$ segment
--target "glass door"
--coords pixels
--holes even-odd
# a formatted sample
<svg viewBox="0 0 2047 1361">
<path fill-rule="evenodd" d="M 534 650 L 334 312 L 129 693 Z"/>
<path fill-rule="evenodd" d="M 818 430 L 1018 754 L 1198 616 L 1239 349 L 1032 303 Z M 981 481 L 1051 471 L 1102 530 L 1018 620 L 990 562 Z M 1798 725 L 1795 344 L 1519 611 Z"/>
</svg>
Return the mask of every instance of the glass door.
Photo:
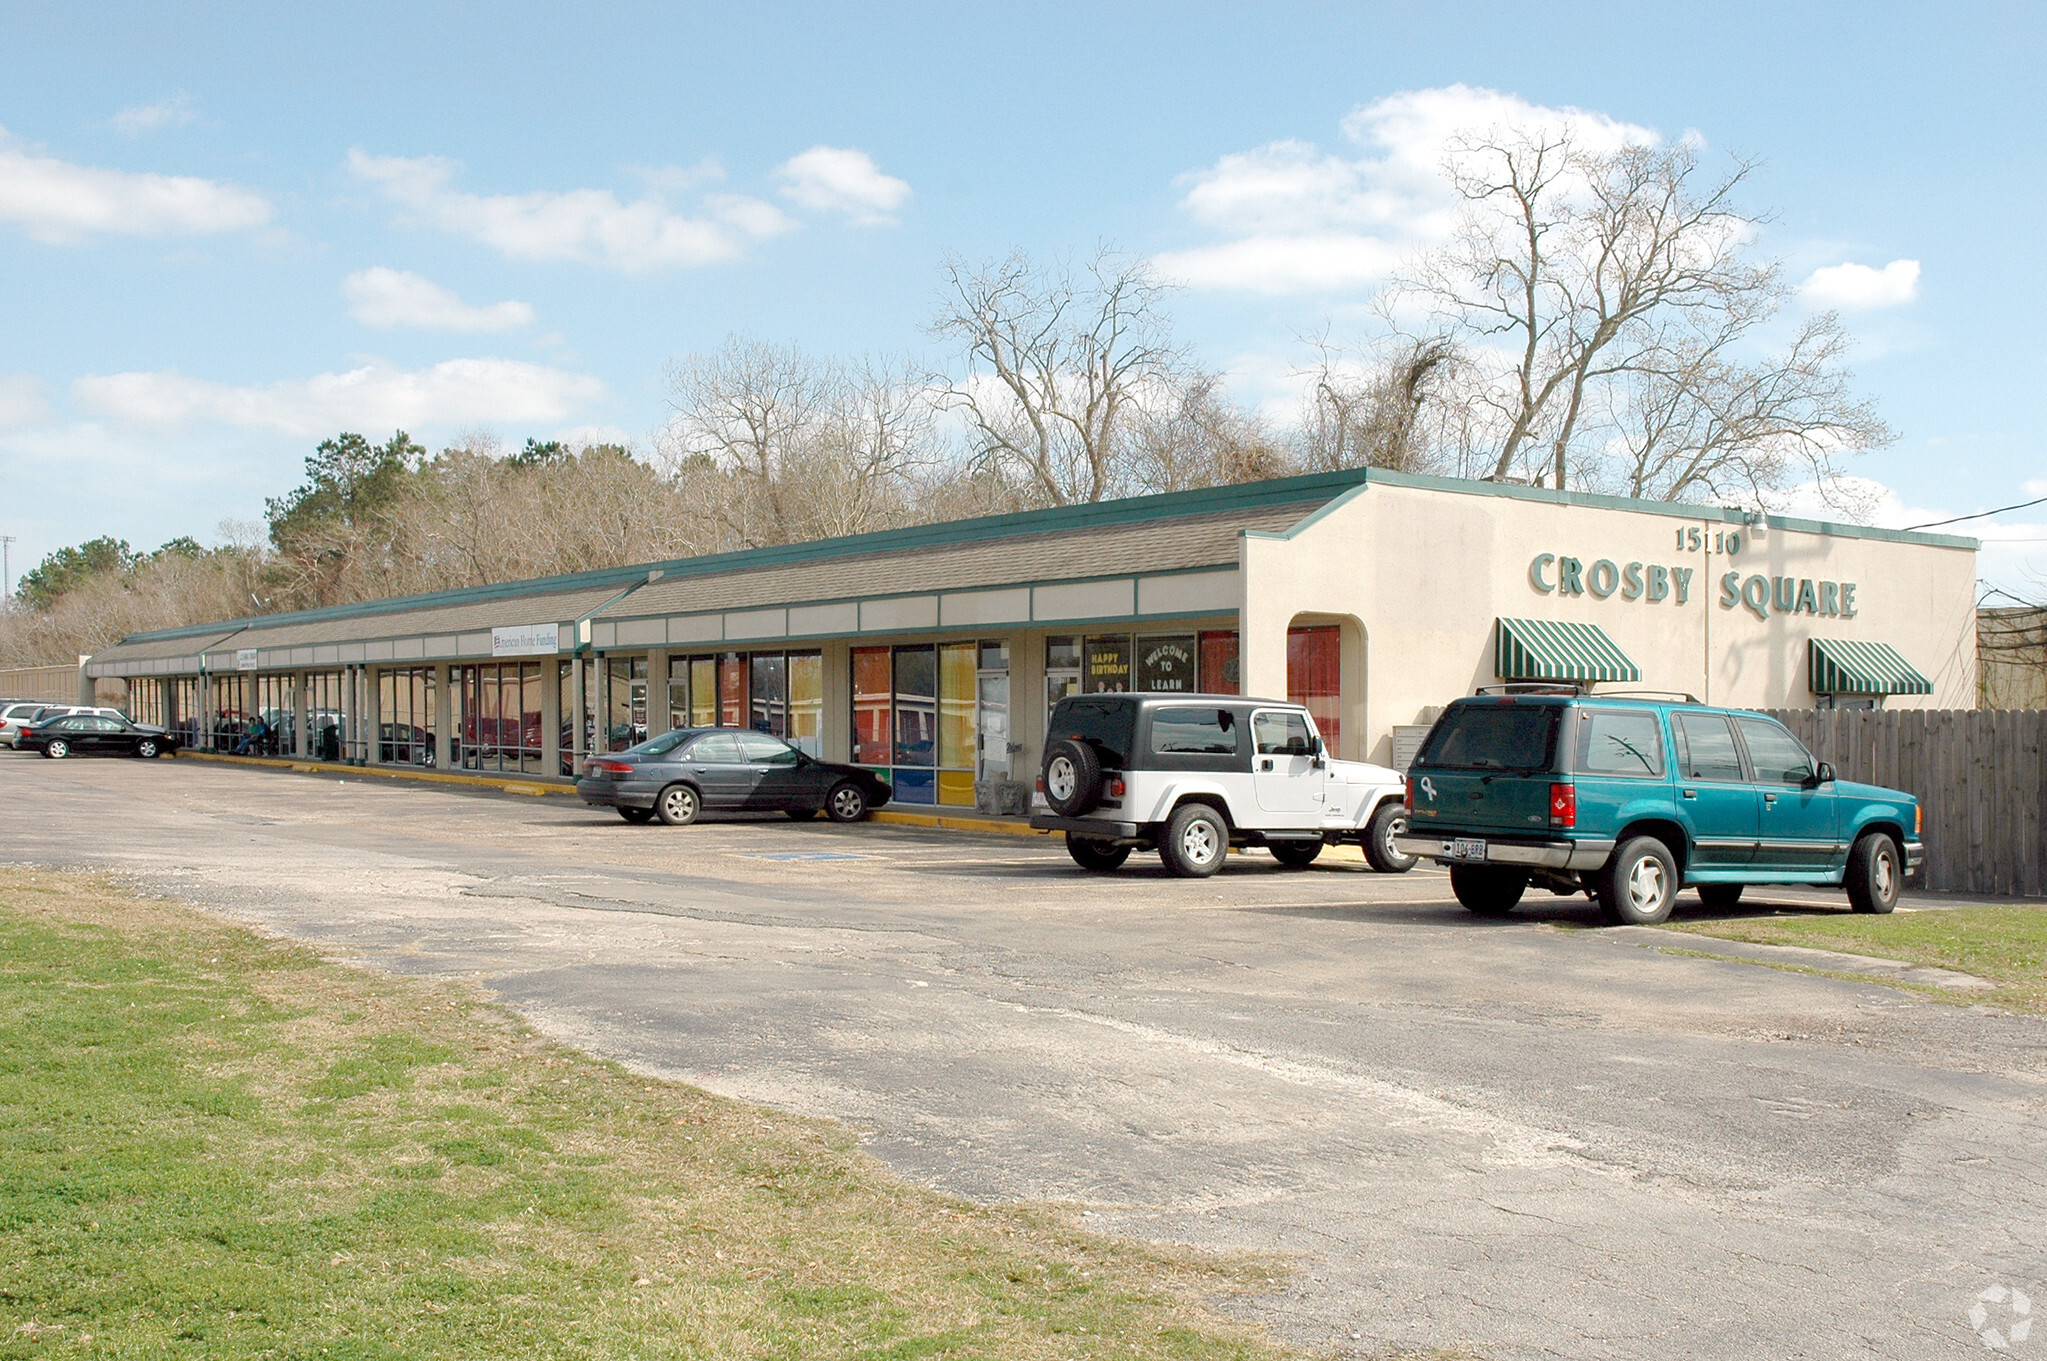
<svg viewBox="0 0 2047 1361">
<path fill-rule="evenodd" d="M 1009 736 L 1009 674 L 1005 672 L 981 673 L 978 682 L 978 752 L 977 775 L 980 780 L 1008 779 L 1010 773 Z"/>
</svg>

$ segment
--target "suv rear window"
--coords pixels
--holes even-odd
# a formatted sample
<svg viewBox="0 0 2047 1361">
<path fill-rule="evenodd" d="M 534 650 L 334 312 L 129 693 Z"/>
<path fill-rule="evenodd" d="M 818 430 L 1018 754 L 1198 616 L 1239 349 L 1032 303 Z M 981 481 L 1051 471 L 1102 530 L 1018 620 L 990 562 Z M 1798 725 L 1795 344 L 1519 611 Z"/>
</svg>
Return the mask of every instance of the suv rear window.
<svg viewBox="0 0 2047 1361">
<path fill-rule="evenodd" d="M 1152 712 L 1151 745 L 1154 752 L 1168 754 L 1232 755 L 1237 751 L 1237 726 L 1234 714 L 1229 709 L 1185 707 L 1165 707 Z"/>
<path fill-rule="evenodd" d="M 1586 774 L 1661 777 L 1664 771 L 1660 726 L 1654 712 L 1603 709 L 1589 706 L 1578 711 L 1574 771 Z"/>
<path fill-rule="evenodd" d="M 1069 698 L 1060 702 L 1052 716 L 1050 738 L 1076 740 L 1094 746 L 1105 769 L 1128 770 L 1134 741 L 1136 706 L 1132 701 L 1104 696 L 1100 698 Z"/>
<path fill-rule="evenodd" d="M 1416 768 L 1543 771 L 1554 767 L 1557 727 L 1563 707 L 1556 704 L 1480 703 L 1454 705 L 1435 723 L 1413 763 Z"/>
</svg>

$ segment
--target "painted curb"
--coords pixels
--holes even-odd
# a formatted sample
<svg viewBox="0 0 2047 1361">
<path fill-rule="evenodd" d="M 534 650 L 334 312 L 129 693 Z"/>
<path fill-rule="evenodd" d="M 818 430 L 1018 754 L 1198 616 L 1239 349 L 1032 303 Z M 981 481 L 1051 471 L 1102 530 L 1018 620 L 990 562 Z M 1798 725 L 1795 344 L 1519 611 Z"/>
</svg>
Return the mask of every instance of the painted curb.
<svg viewBox="0 0 2047 1361">
<path fill-rule="evenodd" d="M 575 795 L 574 785 L 548 783 L 540 781 L 416 769 L 362 766 L 284 758 L 256 757 L 181 750 L 174 754 L 176 759 L 205 761 L 236 766 L 253 766 L 290 771 L 294 773 L 373 777 L 384 779 L 488 788 L 528 796 Z"/>
</svg>

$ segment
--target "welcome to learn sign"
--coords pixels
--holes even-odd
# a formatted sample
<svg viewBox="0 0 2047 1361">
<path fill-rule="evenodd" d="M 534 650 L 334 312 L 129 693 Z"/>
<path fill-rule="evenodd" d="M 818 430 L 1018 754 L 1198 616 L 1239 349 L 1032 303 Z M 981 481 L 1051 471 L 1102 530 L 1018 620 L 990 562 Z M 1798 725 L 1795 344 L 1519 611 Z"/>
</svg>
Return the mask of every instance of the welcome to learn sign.
<svg viewBox="0 0 2047 1361">
<path fill-rule="evenodd" d="M 559 625 L 555 623 L 494 627 L 492 631 L 492 657 L 553 655 L 559 652 Z"/>
</svg>

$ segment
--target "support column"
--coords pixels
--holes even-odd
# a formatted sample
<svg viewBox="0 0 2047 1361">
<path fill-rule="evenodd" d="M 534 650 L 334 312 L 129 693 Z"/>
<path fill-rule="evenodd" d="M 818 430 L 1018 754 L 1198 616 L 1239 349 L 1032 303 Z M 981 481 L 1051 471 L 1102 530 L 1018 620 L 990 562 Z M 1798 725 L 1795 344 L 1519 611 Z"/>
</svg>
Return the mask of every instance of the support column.
<svg viewBox="0 0 2047 1361">
<path fill-rule="evenodd" d="M 585 655 L 575 655 L 571 663 L 571 698 L 573 710 L 571 721 L 573 761 L 572 769 L 582 771 L 584 761 L 591 753 L 587 718 L 589 706 L 588 685 L 590 677 L 590 658 Z"/>
<path fill-rule="evenodd" d="M 542 663 L 542 694 L 541 698 L 542 732 L 542 774 L 549 779 L 561 776 L 561 658 L 557 655 L 546 658 Z"/>
<path fill-rule="evenodd" d="M 433 666 L 436 693 L 434 723 L 435 768 L 444 771 L 455 769 L 453 717 L 455 710 L 451 679 L 459 676 L 459 668 L 443 663 Z"/>
<path fill-rule="evenodd" d="M 669 681 L 670 652 L 663 648 L 649 651 L 648 670 L 648 736 L 651 738 L 675 730 L 671 719 Z"/>
<path fill-rule="evenodd" d="M 364 713 L 365 764 L 383 764 L 384 750 L 382 734 L 381 699 L 377 670 L 370 665 L 361 667 Z"/>
</svg>

